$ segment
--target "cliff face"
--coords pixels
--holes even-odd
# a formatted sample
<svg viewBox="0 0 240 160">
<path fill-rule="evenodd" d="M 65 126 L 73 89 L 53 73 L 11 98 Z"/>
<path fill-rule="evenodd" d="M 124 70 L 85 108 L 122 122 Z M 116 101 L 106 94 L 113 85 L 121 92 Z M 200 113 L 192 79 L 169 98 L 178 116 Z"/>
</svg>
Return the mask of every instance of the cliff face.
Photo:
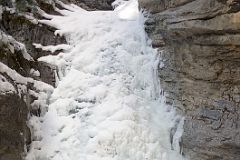
<svg viewBox="0 0 240 160">
<path fill-rule="evenodd" d="M 111 10 L 112 8 L 112 6 L 111 5 L 114 0 L 63 0 L 61 1 L 66 2 L 70 3 L 69 2 L 77 5 L 87 10 Z"/>
<path fill-rule="evenodd" d="M 164 67 L 159 68 L 159 76 L 161 80 L 161 84 L 166 94 L 168 101 L 178 108 L 179 112 L 185 115 L 184 131 L 181 144 L 183 149 L 183 154 L 192 159 L 190 160 L 237 160 L 240 156 L 240 108 L 239 104 L 240 100 L 240 20 L 240 0 L 140 0 L 141 7 L 151 12 L 149 19 L 146 23 L 146 30 L 153 41 L 153 46 L 165 51 L 161 54 L 164 62 Z"/>
<path fill-rule="evenodd" d="M 51 54 L 58 54 L 60 51 L 53 52 L 43 51 L 34 47 L 33 43 L 39 43 L 43 45 L 53 45 L 66 43 L 65 39 L 54 35 L 55 30 L 47 26 L 38 23 L 37 19 L 41 19 L 41 10 L 53 14 L 59 14 L 53 9 L 56 7 L 61 8 L 61 3 L 51 0 L 18 0 L 14 1 L 6 0 L 1 0 L 0 3 L 0 160 L 21 160 L 24 156 L 24 152 L 27 151 L 32 139 L 30 131 L 32 125 L 27 123 L 30 116 L 38 116 L 42 113 L 41 108 L 45 108 L 48 103 L 48 98 L 54 88 L 49 85 L 55 86 L 56 77 L 55 76 L 55 72 L 57 68 L 46 63 L 37 61 L 39 57 Z M 100 0 L 96 1 L 82 0 L 63 0 L 62 2 L 67 3 L 71 2 L 90 10 L 101 9 L 111 9 L 111 4 L 112 0 Z"/>
</svg>

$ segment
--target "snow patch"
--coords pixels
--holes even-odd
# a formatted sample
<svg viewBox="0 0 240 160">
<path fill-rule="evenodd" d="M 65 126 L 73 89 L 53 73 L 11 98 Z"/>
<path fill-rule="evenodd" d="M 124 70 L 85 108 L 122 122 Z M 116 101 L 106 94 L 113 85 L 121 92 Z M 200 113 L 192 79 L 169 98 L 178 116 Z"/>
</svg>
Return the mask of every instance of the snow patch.
<svg viewBox="0 0 240 160">
<path fill-rule="evenodd" d="M 66 44 L 60 44 L 55 46 L 51 45 L 47 46 L 43 46 L 40 44 L 34 43 L 32 44 L 36 47 L 35 48 L 41 49 L 45 51 L 50 51 L 51 53 L 55 53 L 54 52 L 63 50 L 66 51 L 71 49 L 71 46 Z"/>
<path fill-rule="evenodd" d="M 30 74 L 36 77 L 40 77 L 40 72 L 38 70 L 34 70 L 33 67 L 30 71 Z"/>
<path fill-rule="evenodd" d="M 7 81 L 7 79 L 1 75 L 0 76 L 0 95 L 6 94 L 10 94 L 17 93 L 13 85 Z"/>
</svg>

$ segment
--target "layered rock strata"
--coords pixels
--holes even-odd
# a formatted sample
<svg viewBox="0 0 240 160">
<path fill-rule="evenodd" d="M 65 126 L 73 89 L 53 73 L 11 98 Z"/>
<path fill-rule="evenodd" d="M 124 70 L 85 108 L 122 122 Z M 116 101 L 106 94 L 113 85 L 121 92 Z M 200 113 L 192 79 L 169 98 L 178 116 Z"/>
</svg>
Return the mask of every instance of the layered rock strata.
<svg viewBox="0 0 240 160">
<path fill-rule="evenodd" d="M 140 0 L 140 6 L 150 12 L 149 18 L 146 24 L 146 30 L 153 42 L 153 46 L 163 50 L 161 53 L 164 66 L 159 67 L 159 77 L 167 98 L 167 102 L 172 104 L 186 117 L 184 127 L 184 131 L 181 144 L 183 149 L 183 154 L 193 160 L 237 160 L 240 156 L 240 121 L 239 116 L 240 112 L 240 108 L 239 104 L 240 100 L 240 20 L 240 0 Z"/>
</svg>

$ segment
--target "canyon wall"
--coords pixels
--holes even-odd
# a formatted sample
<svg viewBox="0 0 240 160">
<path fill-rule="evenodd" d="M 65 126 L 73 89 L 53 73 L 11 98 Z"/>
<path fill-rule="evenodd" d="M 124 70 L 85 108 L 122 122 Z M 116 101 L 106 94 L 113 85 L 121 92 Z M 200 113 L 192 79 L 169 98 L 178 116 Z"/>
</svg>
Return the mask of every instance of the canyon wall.
<svg viewBox="0 0 240 160">
<path fill-rule="evenodd" d="M 188 157 L 192 160 L 237 160 L 240 156 L 240 121 L 239 117 L 240 111 L 240 14 L 240 0 L 140 0 L 140 6 L 150 13 L 149 18 L 146 22 L 146 30 L 149 36 L 152 40 L 152 46 L 160 49 L 164 66 L 159 67 L 159 77 L 167 98 L 167 102 L 176 107 L 179 112 L 185 116 L 184 132 L 182 138 L 181 145 L 184 156 Z"/>
<path fill-rule="evenodd" d="M 38 58 L 50 54 L 57 54 L 61 51 L 57 51 L 53 53 L 35 48 L 33 43 L 39 43 L 43 45 L 53 45 L 66 43 L 65 39 L 54 35 L 54 29 L 48 26 L 38 23 L 37 19 L 41 19 L 41 10 L 51 14 L 59 14 L 53 9 L 57 7 L 62 8 L 59 2 L 52 0 L 17 0 L 13 1 L 7 0 L 0 0 L 0 160 L 19 160 L 24 159 L 25 154 L 28 150 L 32 139 L 31 132 L 31 124 L 28 124 L 28 120 L 30 116 L 40 116 L 42 111 L 40 110 L 48 105 L 48 99 L 56 82 L 56 76 L 55 74 L 58 68 L 55 67 L 46 63 L 37 61 Z M 82 7 L 88 10 L 105 9 L 103 10 L 111 9 L 111 4 L 112 0 L 99 0 L 95 1 L 87 0 L 61 0 L 65 3 L 73 3 Z"/>
</svg>

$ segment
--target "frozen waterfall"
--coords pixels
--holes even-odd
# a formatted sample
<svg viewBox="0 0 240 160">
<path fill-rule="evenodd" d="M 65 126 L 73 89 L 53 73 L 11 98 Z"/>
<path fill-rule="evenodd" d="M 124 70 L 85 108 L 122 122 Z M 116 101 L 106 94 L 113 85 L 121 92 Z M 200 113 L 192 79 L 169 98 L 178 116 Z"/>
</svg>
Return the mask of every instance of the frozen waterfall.
<svg viewBox="0 0 240 160">
<path fill-rule="evenodd" d="M 142 13 L 138 11 L 138 4 L 136 0 L 128 1 L 115 1 L 115 11 L 86 11 L 74 5 L 69 5 L 61 4 L 64 9 L 56 9 L 61 15 L 51 15 L 41 12 L 45 19 L 38 22 L 57 28 L 55 34 L 66 37 L 68 44 L 64 44 L 55 46 L 43 46 L 40 44 L 35 44 L 36 47 L 51 51 L 59 50 L 62 52 L 57 55 L 42 57 L 38 61 L 44 61 L 58 66 L 59 70 L 57 74 L 59 78 L 58 84 L 50 98 L 50 103 L 44 114 L 40 117 L 31 117 L 29 124 L 32 128 L 33 134 L 33 141 L 29 152 L 27 156 L 27 160 L 181 160 L 183 159 L 179 153 L 178 139 L 181 135 L 181 117 L 177 116 L 172 108 L 164 103 L 164 97 L 160 93 L 160 87 L 157 70 L 160 58 L 157 50 L 152 48 L 144 30 L 144 17 Z M 170 143 L 170 132 L 177 119 L 180 123 L 173 140 L 173 144 Z"/>
</svg>

